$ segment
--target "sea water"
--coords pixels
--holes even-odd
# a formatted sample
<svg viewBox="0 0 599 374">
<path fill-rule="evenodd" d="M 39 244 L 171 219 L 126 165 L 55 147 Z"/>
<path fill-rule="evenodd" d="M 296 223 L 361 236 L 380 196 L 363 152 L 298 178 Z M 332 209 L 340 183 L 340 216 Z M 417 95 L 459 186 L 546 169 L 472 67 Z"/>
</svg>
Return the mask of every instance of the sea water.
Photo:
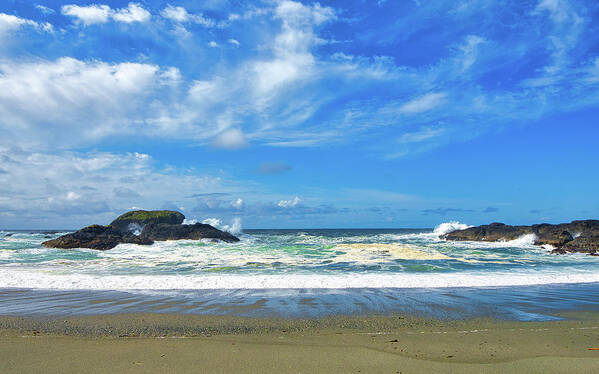
<svg viewBox="0 0 599 374">
<path fill-rule="evenodd" d="M 238 243 L 215 243 L 210 240 L 157 242 L 149 246 L 122 244 L 108 251 L 85 249 L 45 249 L 40 243 L 65 233 L 0 231 L 0 313 L 57 310 L 66 304 L 70 310 L 118 312 L 128 307 L 141 311 L 136 305 L 153 305 L 150 301 L 162 300 L 162 311 L 211 312 L 236 311 L 232 304 L 243 307 L 243 314 L 319 315 L 323 314 L 397 311 L 409 308 L 429 309 L 436 303 L 446 310 L 460 298 L 471 303 L 470 312 L 505 304 L 504 312 L 515 305 L 510 299 L 522 301 L 517 295 L 526 295 L 531 308 L 521 308 L 515 313 L 521 317 L 550 303 L 546 300 L 561 300 L 561 309 L 595 307 L 594 297 L 599 279 L 599 258 L 582 254 L 554 255 L 549 249 L 534 245 L 534 236 L 525 236 L 516 240 L 496 243 L 444 241 L 440 236 L 447 231 L 465 226 L 455 222 L 440 225 L 434 229 L 244 230 Z M 121 302 L 88 304 L 89 299 L 99 299 L 100 292 Z M 489 292 L 505 296 L 493 302 Z"/>
</svg>

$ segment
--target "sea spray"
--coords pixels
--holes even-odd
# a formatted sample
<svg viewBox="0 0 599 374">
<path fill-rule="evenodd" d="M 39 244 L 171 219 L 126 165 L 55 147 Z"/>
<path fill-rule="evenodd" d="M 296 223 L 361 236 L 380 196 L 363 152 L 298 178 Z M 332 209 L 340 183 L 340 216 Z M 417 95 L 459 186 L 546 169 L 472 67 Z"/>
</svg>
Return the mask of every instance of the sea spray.
<svg viewBox="0 0 599 374">
<path fill-rule="evenodd" d="M 446 222 L 442 223 L 435 227 L 434 231 L 432 232 L 437 236 L 441 236 L 453 231 L 467 229 L 465 228 L 473 227 L 466 224 L 461 223 L 457 221 L 449 221 L 451 222 Z"/>
</svg>

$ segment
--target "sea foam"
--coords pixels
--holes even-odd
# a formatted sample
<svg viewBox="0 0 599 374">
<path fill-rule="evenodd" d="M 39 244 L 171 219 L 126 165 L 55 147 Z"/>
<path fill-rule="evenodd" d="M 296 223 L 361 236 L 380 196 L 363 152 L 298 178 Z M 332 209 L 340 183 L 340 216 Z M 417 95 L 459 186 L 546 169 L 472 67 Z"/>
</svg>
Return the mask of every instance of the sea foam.
<svg viewBox="0 0 599 374">
<path fill-rule="evenodd" d="M 310 274 L 280 274 L 240 275 L 236 274 L 191 276 L 165 275 L 102 275 L 80 274 L 54 274 L 11 269 L 5 269 L 0 275 L 0 288 L 74 289 L 97 290 L 184 290 L 217 289 L 340 289 L 363 288 L 427 288 L 515 286 L 553 284 L 584 283 L 599 282 L 599 272 L 575 272 L 573 268 L 559 273 L 535 271 L 523 273 L 513 272 L 463 273 L 426 274 L 415 274 L 380 274 L 350 273 L 336 275 Z"/>
<path fill-rule="evenodd" d="M 461 223 L 457 221 L 452 221 L 448 222 L 442 223 L 435 227 L 434 231 L 432 232 L 437 236 L 441 236 L 453 231 L 467 229 L 465 228 L 473 227 L 466 224 Z"/>
</svg>

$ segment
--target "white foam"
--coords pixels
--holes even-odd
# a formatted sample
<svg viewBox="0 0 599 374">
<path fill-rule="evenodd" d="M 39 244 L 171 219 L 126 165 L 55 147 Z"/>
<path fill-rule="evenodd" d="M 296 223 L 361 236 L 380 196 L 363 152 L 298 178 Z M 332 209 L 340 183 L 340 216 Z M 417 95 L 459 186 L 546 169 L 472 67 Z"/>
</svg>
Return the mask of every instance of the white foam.
<svg viewBox="0 0 599 374">
<path fill-rule="evenodd" d="M 529 233 L 531 234 L 526 234 L 521 236 L 516 239 L 509 241 L 505 241 L 505 244 L 508 245 L 516 247 L 524 247 L 533 246 L 537 238 L 535 234 L 533 233 Z"/>
<path fill-rule="evenodd" d="M 572 268 L 560 272 L 532 271 L 524 273 L 511 272 L 434 274 L 373 274 L 357 273 L 338 275 L 308 274 L 246 275 L 202 275 L 188 276 L 168 275 L 138 276 L 110 275 L 66 274 L 6 269 L 0 274 L 0 288 L 76 289 L 99 290 L 187 290 L 210 289 L 280 289 L 333 288 L 337 289 L 352 288 L 431 288 L 516 286 L 550 284 L 584 283 L 599 282 L 599 272 L 577 272 Z"/>
<path fill-rule="evenodd" d="M 448 222 L 442 223 L 435 227 L 434 231 L 432 232 L 437 236 L 441 236 L 448 233 L 458 230 L 462 230 L 471 227 L 473 227 L 466 224 L 461 223 L 457 221 L 452 221 Z"/>
</svg>

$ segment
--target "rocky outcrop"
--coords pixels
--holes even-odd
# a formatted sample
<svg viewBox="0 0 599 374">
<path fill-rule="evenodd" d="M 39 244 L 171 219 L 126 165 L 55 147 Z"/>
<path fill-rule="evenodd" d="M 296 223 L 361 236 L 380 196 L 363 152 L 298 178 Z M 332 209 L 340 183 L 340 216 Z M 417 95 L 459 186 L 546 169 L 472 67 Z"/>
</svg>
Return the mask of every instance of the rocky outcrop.
<svg viewBox="0 0 599 374">
<path fill-rule="evenodd" d="M 579 252 L 595 254 L 593 253 L 599 253 L 599 220 L 580 220 L 556 225 L 550 224 L 540 224 L 529 226 L 512 226 L 501 223 L 494 223 L 487 225 L 473 227 L 448 233 L 442 236 L 442 239 L 460 241 L 487 241 L 492 242 L 513 240 L 528 234 L 535 234 L 535 245 L 550 245 L 554 247 L 553 253 Z"/>
<path fill-rule="evenodd" d="M 207 239 L 221 240 L 227 242 L 236 242 L 240 240 L 231 234 L 217 229 L 209 225 L 197 223 L 193 225 L 183 225 L 184 217 L 181 213 L 173 211 L 134 211 L 123 214 L 107 226 L 97 225 L 89 226 L 75 232 L 61 236 L 55 239 L 46 241 L 42 243 L 45 247 L 70 249 L 75 248 L 88 248 L 100 250 L 109 250 L 122 243 L 130 243 L 144 245 L 149 245 L 157 241 L 188 239 L 192 240 Z"/>
<path fill-rule="evenodd" d="M 161 223 L 153 223 L 145 226 L 140 236 L 142 238 L 149 240 L 159 241 L 188 239 L 193 240 L 206 239 L 217 239 L 226 242 L 239 242 L 238 238 L 226 232 L 224 232 L 206 224 L 197 223 L 192 225 L 176 225 Z"/>
<path fill-rule="evenodd" d="M 88 248 L 102 250 L 112 249 L 117 245 L 121 243 L 150 244 L 154 242 L 131 234 L 124 234 L 117 230 L 111 226 L 91 225 L 75 232 L 61 236 L 58 238 L 44 242 L 43 245 L 47 247 L 68 249 L 75 248 Z"/>
<path fill-rule="evenodd" d="M 179 225 L 184 222 L 185 216 L 177 211 L 167 211 L 169 210 L 153 211 L 137 210 L 128 212 L 118 217 L 109 224 L 119 231 L 125 233 L 139 231 L 143 230 L 144 226 L 151 223 L 161 223 L 175 225 Z"/>
</svg>

